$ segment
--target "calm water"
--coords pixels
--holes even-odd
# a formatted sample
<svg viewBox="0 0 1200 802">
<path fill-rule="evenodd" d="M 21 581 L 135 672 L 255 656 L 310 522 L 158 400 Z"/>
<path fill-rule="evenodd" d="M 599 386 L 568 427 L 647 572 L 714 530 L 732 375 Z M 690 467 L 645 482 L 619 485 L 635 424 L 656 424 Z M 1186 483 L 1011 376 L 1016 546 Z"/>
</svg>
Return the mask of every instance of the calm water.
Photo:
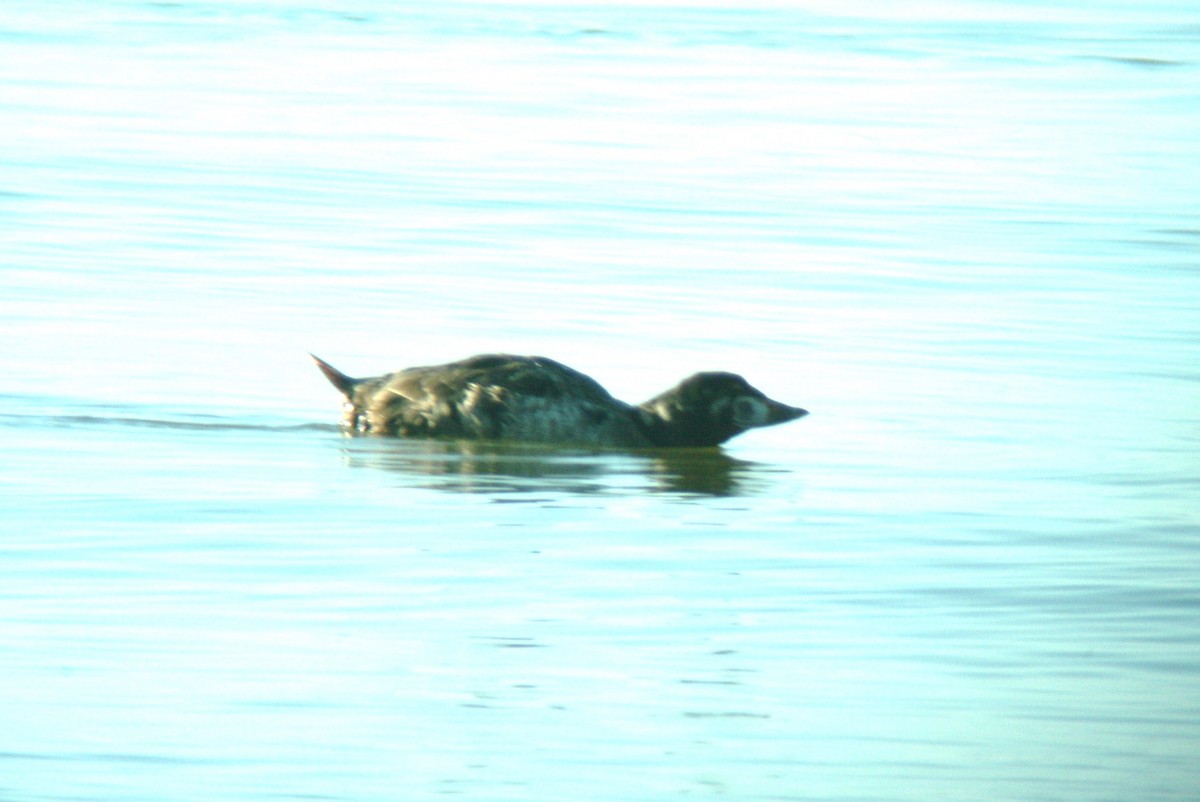
<svg viewBox="0 0 1200 802">
<path fill-rule="evenodd" d="M 0 6 L 0 506 L 0 800 L 39 800 L 668 800 L 1196 800 L 1200 794 L 1200 11 L 1154 2 L 861 4 L 815 0 L 750 11 L 733 2 L 603 9 L 575 3 L 89 2 Z M 773 396 L 813 411 L 805 421 L 740 437 L 718 453 L 628 454 L 343 438 L 336 395 L 307 360 L 309 350 L 360 376 L 492 350 L 547 354 L 593 375 L 623 399 L 644 400 L 695 369 L 735 369 Z"/>
</svg>

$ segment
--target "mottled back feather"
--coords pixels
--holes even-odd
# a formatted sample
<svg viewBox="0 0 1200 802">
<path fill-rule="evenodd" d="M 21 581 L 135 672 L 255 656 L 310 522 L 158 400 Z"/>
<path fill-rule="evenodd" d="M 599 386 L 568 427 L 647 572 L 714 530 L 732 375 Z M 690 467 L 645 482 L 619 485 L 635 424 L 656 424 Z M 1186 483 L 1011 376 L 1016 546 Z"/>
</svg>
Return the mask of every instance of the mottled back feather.
<svg viewBox="0 0 1200 802">
<path fill-rule="evenodd" d="M 502 355 L 482 355 L 443 365 L 417 367 L 358 382 L 349 388 L 345 423 L 359 430 L 409 437 L 496 439 L 536 442 L 570 442 L 639 447 L 651 445 L 634 423 L 635 409 L 612 397 L 597 381 L 549 358 Z"/>
</svg>

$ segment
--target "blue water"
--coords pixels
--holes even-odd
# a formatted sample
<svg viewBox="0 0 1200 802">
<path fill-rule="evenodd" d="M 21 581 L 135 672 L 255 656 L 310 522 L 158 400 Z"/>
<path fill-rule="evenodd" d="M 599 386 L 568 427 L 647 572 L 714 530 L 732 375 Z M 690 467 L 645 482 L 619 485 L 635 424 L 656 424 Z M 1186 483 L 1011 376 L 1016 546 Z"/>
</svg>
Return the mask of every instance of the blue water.
<svg viewBox="0 0 1200 802">
<path fill-rule="evenodd" d="M 581 800 L 1197 800 L 1200 786 L 1200 12 L 1177 3 L 791 3 L 755 10 L 724 2 L 601 8 L 571 3 L 103 2 L 0 5 L 0 784 L 0 800 Z M 593 376 L 619 397 L 640 402 L 698 369 L 736 370 L 772 396 L 813 411 L 804 421 L 744 435 L 713 454 L 629 454 L 342 437 L 337 396 L 306 358 L 309 350 L 358 376 L 493 351 L 546 354 Z"/>
</svg>

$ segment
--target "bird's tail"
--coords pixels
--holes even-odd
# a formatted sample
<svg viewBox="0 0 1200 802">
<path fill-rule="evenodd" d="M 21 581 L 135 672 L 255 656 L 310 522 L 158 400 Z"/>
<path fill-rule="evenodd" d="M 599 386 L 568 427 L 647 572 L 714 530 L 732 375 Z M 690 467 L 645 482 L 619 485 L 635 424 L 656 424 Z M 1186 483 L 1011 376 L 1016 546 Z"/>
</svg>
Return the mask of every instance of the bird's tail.
<svg viewBox="0 0 1200 802">
<path fill-rule="evenodd" d="M 354 388 L 361 380 L 352 378 L 341 372 L 328 363 L 321 359 L 310 353 L 309 355 L 314 361 L 318 367 L 335 388 L 348 397 L 350 396 Z"/>
</svg>

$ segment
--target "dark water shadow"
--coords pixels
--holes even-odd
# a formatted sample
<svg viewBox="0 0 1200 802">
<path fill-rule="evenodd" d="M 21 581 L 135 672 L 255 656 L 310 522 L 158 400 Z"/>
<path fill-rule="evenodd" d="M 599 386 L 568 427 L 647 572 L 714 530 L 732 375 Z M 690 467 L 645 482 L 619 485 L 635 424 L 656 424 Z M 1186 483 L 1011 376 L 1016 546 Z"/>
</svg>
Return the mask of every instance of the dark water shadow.
<svg viewBox="0 0 1200 802">
<path fill-rule="evenodd" d="M 156 429 L 185 432 L 208 432 L 218 435 L 224 432 L 261 432 L 265 433 L 319 431 L 332 432 L 342 429 L 338 424 L 322 423 L 281 422 L 258 415 L 244 415 L 234 416 L 119 402 L 105 403 L 91 401 L 81 402 L 75 399 L 5 394 L 0 393 L 0 426 L 27 429 L 46 427 L 88 430 L 100 430 L 111 428 Z"/>
<path fill-rule="evenodd" d="M 347 435 L 343 444 L 343 456 L 348 467 L 395 472 L 409 479 L 406 484 L 453 492 L 515 495 L 532 502 L 538 494 L 599 494 L 662 493 L 683 496 L 729 496 L 756 495 L 771 484 L 771 475 L 783 469 L 734 458 L 718 448 L 610 451 L 538 445 L 455 441 L 417 440 Z"/>
</svg>

